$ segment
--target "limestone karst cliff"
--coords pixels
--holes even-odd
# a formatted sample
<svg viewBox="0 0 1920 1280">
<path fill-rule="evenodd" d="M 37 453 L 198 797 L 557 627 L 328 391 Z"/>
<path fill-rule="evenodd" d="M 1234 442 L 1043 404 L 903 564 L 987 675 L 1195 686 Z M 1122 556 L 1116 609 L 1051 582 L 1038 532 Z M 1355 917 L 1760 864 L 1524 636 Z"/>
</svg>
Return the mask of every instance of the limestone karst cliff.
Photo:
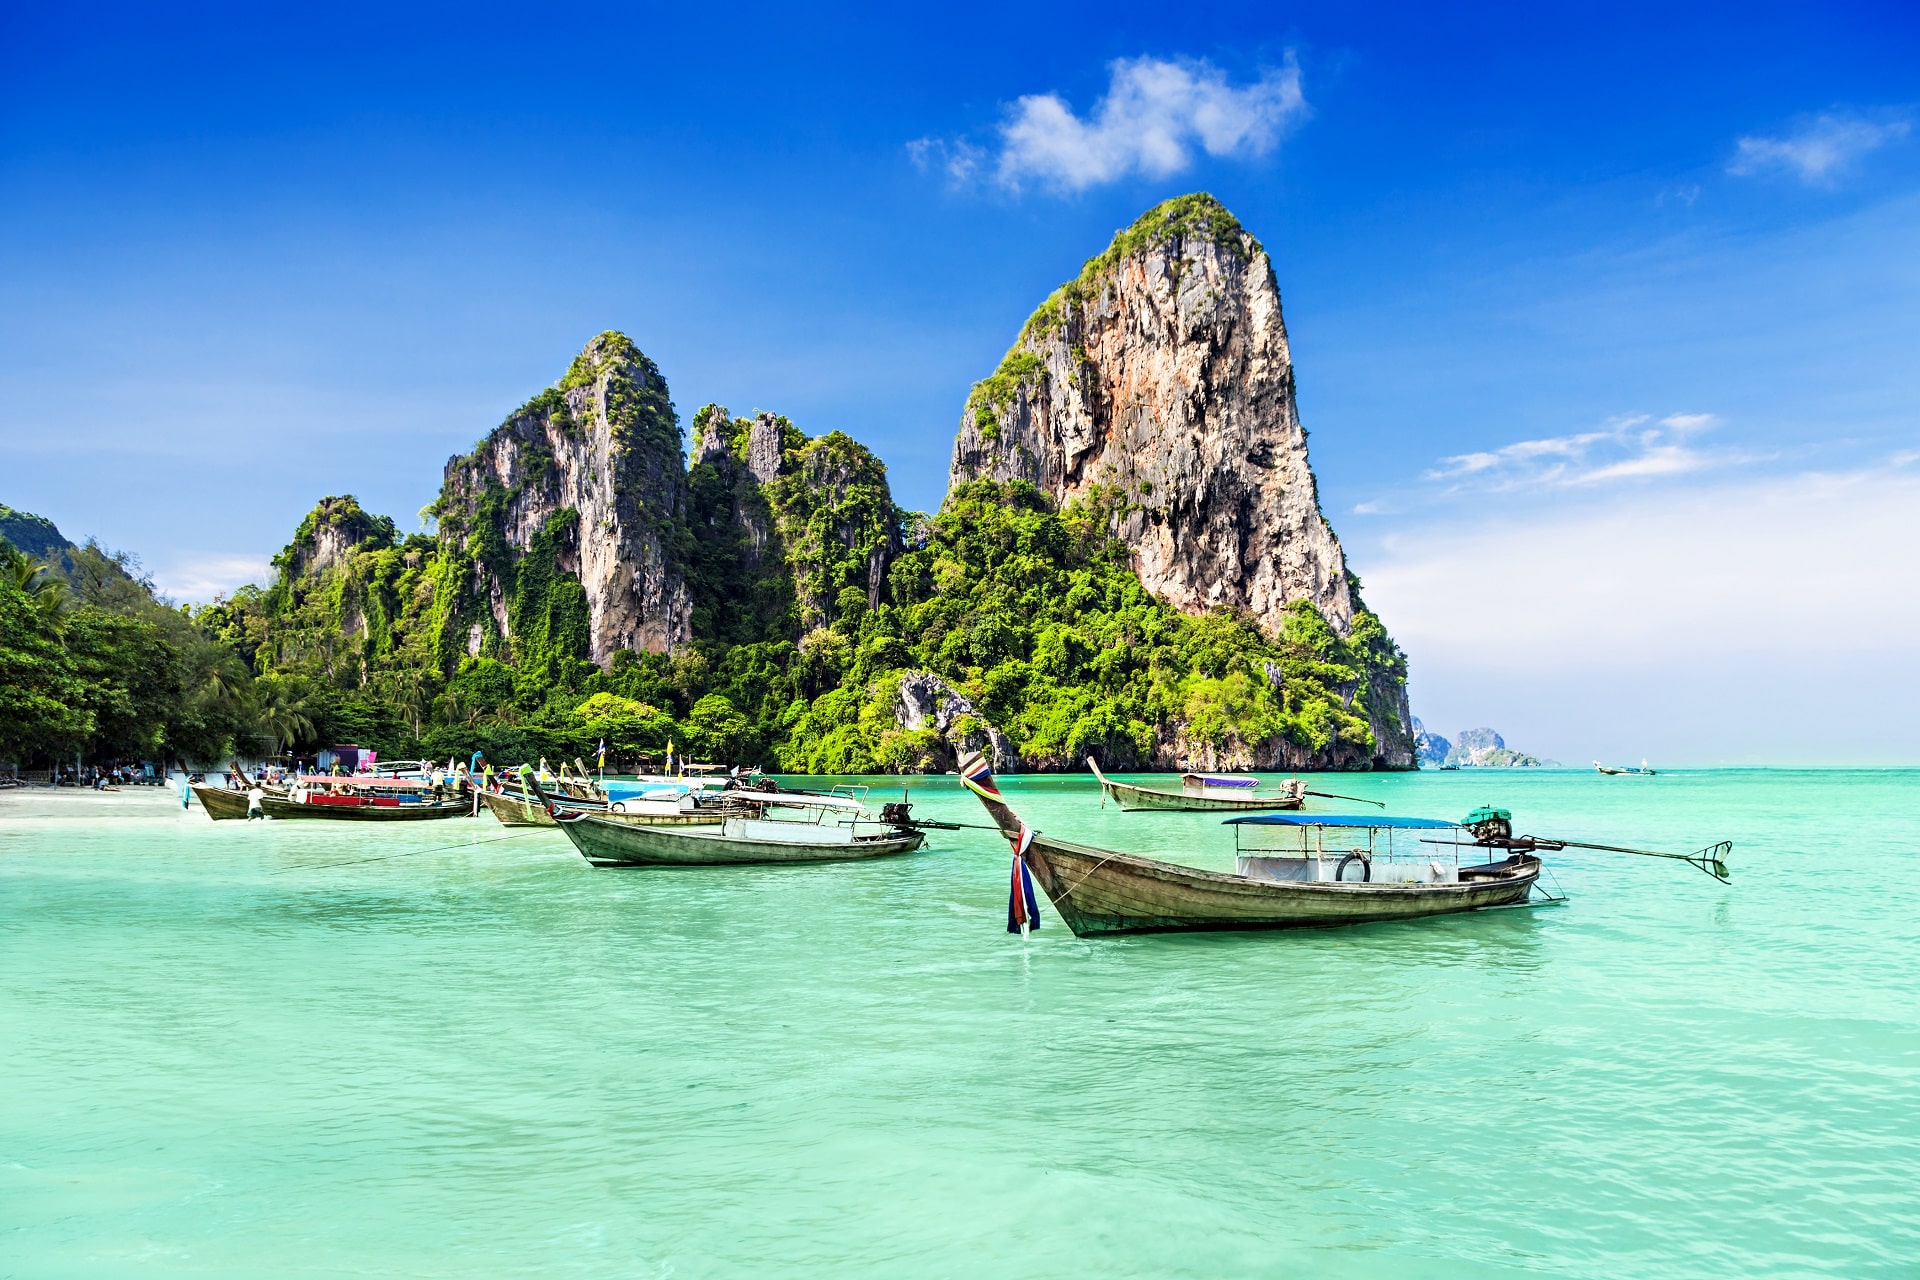
<svg viewBox="0 0 1920 1280">
<path fill-rule="evenodd" d="M 1396 769 L 1413 767 L 1411 722 L 1397 650 L 1360 603 L 1339 542 L 1321 511 L 1295 398 L 1294 374 L 1273 266 L 1264 248 L 1211 196 L 1197 194 L 1166 201 L 1126 229 L 1033 313 L 997 371 L 974 387 L 964 409 L 953 452 L 950 485 L 981 479 L 1030 482 L 1059 504 L 1082 503 L 1102 510 L 1146 589 L 1186 613 L 1227 608 L 1279 638 L 1289 605 L 1307 601 L 1342 639 L 1362 635 L 1379 659 L 1368 663 L 1366 710 L 1379 762 Z"/>
<path fill-rule="evenodd" d="M 738 418 L 714 404 L 693 414 L 689 449 L 660 371 L 622 334 L 596 336 L 562 376 L 445 468 L 435 531 L 405 536 L 346 497 L 323 500 L 279 558 L 272 588 L 219 606 L 216 626 L 314 716 L 316 734 L 438 756 L 483 748 L 498 759 L 662 751 L 796 772 L 845 773 L 950 769 L 956 746 L 988 745 L 1001 769 L 1080 770 L 1090 754 L 1110 768 L 1411 768 L 1404 657 L 1370 611 L 1320 510 L 1298 415 L 1278 294 L 1265 252 L 1211 198 L 1194 196 L 1154 209 L 1039 309 L 998 371 L 973 389 L 955 446 L 952 483 L 940 510 L 925 516 L 897 508 L 880 458 L 838 430 L 812 436 L 773 412 Z"/>
<path fill-rule="evenodd" d="M 605 332 L 589 342 L 560 382 L 516 411 L 467 455 L 449 460 L 436 508 L 442 546 L 468 569 L 465 582 L 446 582 L 445 611 L 467 653 L 480 653 L 491 640 L 511 640 L 517 626 L 572 626 L 566 613 L 516 617 L 515 596 L 524 572 L 554 574 L 575 581 L 584 599 L 586 658 L 604 667 L 619 650 L 667 652 L 691 638 L 691 599 L 680 558 L 688 497 L 682 440 L 663 375 L 624 335 Z"/>
<path fill-rule="evenodd" d="M 1275 635 L 1286 603 L 1309 599 L 1341 635 L 1349 632 L 1353 607 L 1341 546 L 1322 515 L 1295 402 L 1293 369 L 1273 269 L 1265 250 L 1210 196 L 1194 195 L 1167 202 L 1142 217 L 1036 311 L 996 373 L 973 388 L 953 450 L 952 481 L 1026 479 L 1060 502 L 1097 497 L 1111 504 L 1115 530 L 1132 550 L 1134 568 L 1149 591 L 1188 612 L 1225 605 L 1245 612 Z"/>
</svg>

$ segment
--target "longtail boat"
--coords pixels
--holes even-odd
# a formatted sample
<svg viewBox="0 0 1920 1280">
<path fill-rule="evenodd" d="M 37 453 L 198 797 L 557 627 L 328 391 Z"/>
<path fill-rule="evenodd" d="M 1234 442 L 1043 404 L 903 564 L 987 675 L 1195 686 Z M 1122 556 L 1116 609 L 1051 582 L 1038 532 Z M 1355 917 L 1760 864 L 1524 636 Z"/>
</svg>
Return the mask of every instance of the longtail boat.
<svg viewBox="0 0 1920 1280">
<path fill-rule="evenodd" d="M 1563 900 L 1538 888 L 1542 851 L 1577 847 L 1684 860 L 1725 883 L 1731 844 L 1726 841 L 1690 856 L 1513 834 L 1509 811 L 1482 806 L 1458 822 L 1407 817 L 1273 814 L 1227 819 L 1235 831 L 1235 872 L 1215 872 L 1052 838 L 1027 826 L 1000 795 L 988 763 L 975 752 L 962 762 L 959 774 L 1015 849 L 1016 871 L 1030 871 L 1076 936 L 1172 932 L 1285 929 L 1396 921 L 1526 904 L 1537 891 L 1548 903 Z M 1025 928 L 1028 918 L 1015 903 L 1008 916 Z"/>
<path fill-rule="evenodd" d="M 246 819 L 249 804 L 246 792 L 207 783 L 190 784 L 192 792 L 200 801 L 209 818 L 216 821 L 225 820 Z"/>
<path fill-rule="evenodd" d="M 1282 782 L 1278 792 L 1263 795 L 1255 793 L 1261 780 L 1250 777 L 1210 775 L 1195 773 L 1182 774 L 1180 791 L 1163 790 L 1114 781 L 1103 774 L 1095 760 L 1089 757 L 1088 764 L 1103 789 L 1103 796 L 1115 800 L 1123 810 L 1198 811 L 1226 811 L 1249 812 L 1294 810 L 1302 807 L 1306 792 L 1298 779 Z"/>
<path fill-rule="evenodd" d="M 1268 815 L 1230 819 L 1230 823 L 1275 823 L 1302 837 L 1301 849 L 1284 844 L 1237 856 L 1235 873 L 1214 872 L 1057 839 L 1035 831 L 1023 837 L 1021 821 L 997 794 L 966 780 L 1016 846 L 1024 839 L 1023 862 L 1076 936 L 1324 927 L 1412 919 L 1526 902 L 1542 867 L 1539 858 L 1528 853 L 1461 866 L 1457 851 L 1478 849 L 1471 838 L 1447 841 L 1450 857 L 1420 846 L 1418 835 L 1461 831 L 1454 823 L 1418 818 Z"/>
<path fill-rule="evenodd" d="M 413 780 L 363 775 L 300 779 L 285 796 L 267 795 L 261 803 L 267 818 L 280 819 L 367 821 L 379 822 L 432 820 L 472 815 L 473 805 L 470 797 L 457 792 L 449 798 L 433 799 L 425 784 Z"/>
<path fill-rule="evenodd" d="M 554 827 L 556 823 L 545 806 L 518 793 L 505 791 L 497 792 L 484 790 L 479 791 L 480 802 L 503 826 L 512 827 L 530 826 L 539 827 Z"/>
<path fill-rule="evenodd" d="M 525 826 L 554 827 L 556 823 L 548 811 L 548 803 L 567 810 L 605 811 L 609 808 L 608 801 L 583 798 L 573 795 L 552 793 L 544 803 L 529 792 L 509 790 L 491 791 L 483 789 L 478 793 L 481 804 L 506 827 Z"/>
<path fill-rule="evenodd" d="M 864 860 L 908 853 L 921 847 L 926 835 L 906 818 L 906 806 L 887 806 L 881 818 L 875 819 L 856 795 L 813 796 L 782 792 L 732 791 L 710 800 L 702 796 L 691 811 L 668 816 L 640 813 L 567 811 L 556 806 L 549 811 L 588 864 L 598 867 L 707 866 Z"/>
</svg>

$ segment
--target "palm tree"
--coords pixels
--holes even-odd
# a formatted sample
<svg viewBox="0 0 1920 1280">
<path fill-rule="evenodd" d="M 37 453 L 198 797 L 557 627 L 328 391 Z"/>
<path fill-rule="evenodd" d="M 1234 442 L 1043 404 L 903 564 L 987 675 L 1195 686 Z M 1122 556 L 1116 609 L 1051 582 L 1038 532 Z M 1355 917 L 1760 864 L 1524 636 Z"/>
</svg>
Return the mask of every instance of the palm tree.
<svg viewBox="0 0 1920 1280">
<path fill-rule="evenodd" d="M 61 630 L 59 616 L 68 601 L 69 591 L 66 581 L 52 572 L 47 564 L 0 539 L 0 576 L 28 596 L 44 624 L 56 634 Z"/>
<path fill-rule="evenodd" d="M 396 700 L 400 708 L 408 714 L 416 740 L 422 736 L 424 715 L 430 709 L 430 699 L 427 679 L 424 673 L 414 668 L 406 668 L 397 673 L 395 683 L 398 693 Z"/>
<path fill-rule="evenodd" d="M 312 721 L 306 714 L 306 699 L 292 697 L 287 690 L 277 686 L 268 690 L 259 707 L 259 720 L 264 734 L 270 738 L 277 751 L 285 751 L 301 741 L 312 736 L 315 731 Z"/>
<path fill-rule="evenodd" d="M 208 702 L 220 706 L 234 706 L 245 698 L 249 676 L 237 655 L 228 654 L 212 665 L 206 672 L 201 685 L 201 693 Z"/>
</svg>

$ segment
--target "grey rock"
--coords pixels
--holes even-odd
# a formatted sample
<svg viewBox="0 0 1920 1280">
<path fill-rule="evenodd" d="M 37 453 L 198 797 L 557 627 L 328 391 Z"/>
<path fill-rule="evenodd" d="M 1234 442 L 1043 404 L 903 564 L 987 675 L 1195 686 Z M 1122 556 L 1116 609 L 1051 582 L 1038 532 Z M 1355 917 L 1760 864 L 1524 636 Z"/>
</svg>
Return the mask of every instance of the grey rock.
<svg viewBox="0 0 1920 1280">
<path fill-rule="evenodd" d="M 1416 756 L 1422 766 L 1439 766 L 1444 764 L 1454 747 L 1447 739 L 1426 729 L 1417 716 L 1412 722 Z"/>
<path fill-rule="evenodd" d="M 560 558 L 560 568 L 577 576 L 587 595 L 590 615 L 590 657 L 604 667 L 621 648 L 666 653 L 691 639 L 691 597 L 671 548 L 673 530 L 685 521 L 687 486 L 679 429 L 658 368 L 621 335 L 608 333 L 590 340 L 564 381 L 558 406 L 548 397 L 536 399 L 491 433 L 472 454 L 448 460 L 440 505 L 442 538 L 461 538 L 472 550 L 482 499 L 491 487 L 506 491 L 503 534 L 510 549 L 522 555 L 551 516 L 572 508 L 579 516 Z M 478 563 L 474 589 L 491 610 L 500 634 L 508 635 L 507 590 L 494 566 Z"/>
<path fill-rule="evenodd" d="M 976 385 L 963 413 L 952 456 L 950 486 L 977 479 L 1030 482 L 1060 503 L 1103 504 L 1142 584 L 1157 597 L 1189 613 L 1229 606 L 1277 637 L 1289 603 L 1310 600 L 1340 635 L 1349 635 L 1358 603 L 1339 541 L 1321 511 L 1296 402 L 1294 373 L 1274 270 L 1266 251 L 1209 196 L 1184 197 L 1149 213 L 1034 314 L 995 375 Z M 1375 742 L 1371 756 L 1355 749 L 1296 762 L 1283 744 L 1254 752 L 1280 767 L 1415 767 L 1404 678 L 1384 670 L 1369 672 L 1368 716 Z M 1180 743 L 1168 742 L 1161 754 L 1186 759 Z"/>
<path fill-rule="evenodd" d="M 980 478 L 1029 481 L 1062 503 L 1091 496 L 1097 485 L 1120 500 L 1112 518 L 1145 588 L 1183 610 L 1200 612 L 1224 605 L 1246 612 L 1271 634 L 1277 634 L 1287 603 L 1310 599 L 1343 636 L 1351 625 L 1353 606 L 1342 548 L 1320 509 L 1297 407 L 1289 346 L 1271 261 L 1253 236 L 1239 230 L 1228 243 L 1192 234 L 1161 240 L 1123 256 L 1072 300 L 1056 294 L 1058 323 L 1030 323 L 1009 355 L 1033 357 L 1004 400 L 991 404 L 992 379 L 969 400 L 953 450 L 950 484 Z"/>
<path fill-rule="evenodd" d="M 1463 768 L 1540 767 L 1547 763 L 1534 756 L 1508 748 L 1500 734 L 1488 727 L 1461 730 L 1443 758 L 1443 763 Z"/>
<path fill-rule="evenodd" d="M 970 700 L 937 675 L 922 671 L 912 671 L 901 675 L 895 707 L 895 720 L 902 728 L 911 731 L 934 729 L 949 743 L 957 756 L 972 751 L 985 750 L 993 768 L 1000 772 L 1017 772 L 1022 763 L 1010 740 L 997 728 L 983 718 Z M 976 723 L 957 733 L 955 728 L 963 716 Z"/>
</svg>

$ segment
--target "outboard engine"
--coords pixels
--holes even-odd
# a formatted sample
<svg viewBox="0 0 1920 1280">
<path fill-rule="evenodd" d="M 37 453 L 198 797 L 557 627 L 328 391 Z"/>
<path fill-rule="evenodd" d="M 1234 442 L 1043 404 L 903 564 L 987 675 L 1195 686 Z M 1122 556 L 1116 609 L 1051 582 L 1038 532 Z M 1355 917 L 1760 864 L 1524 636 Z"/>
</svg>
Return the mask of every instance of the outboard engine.
<svg viewBox="0 0 1920 1280">
<path fill-rule="evenodd" d="M 1472 833 L 1478 841 L 1490 843 L 1509 840 L 1512 836 L 1511 814 L 1508 810 L 1486 806 L 1482 806 L 1475 809 L 1462 819 L 1460 824 Z"/>
<path fill-rule="evenodd" d="M 882 821 L 895 828 L 906 828 L 914 825 L 910 816 L 911 805 L 907 802 L 887 802 L 882 805 L 881 815 Z"/>
</svg>

